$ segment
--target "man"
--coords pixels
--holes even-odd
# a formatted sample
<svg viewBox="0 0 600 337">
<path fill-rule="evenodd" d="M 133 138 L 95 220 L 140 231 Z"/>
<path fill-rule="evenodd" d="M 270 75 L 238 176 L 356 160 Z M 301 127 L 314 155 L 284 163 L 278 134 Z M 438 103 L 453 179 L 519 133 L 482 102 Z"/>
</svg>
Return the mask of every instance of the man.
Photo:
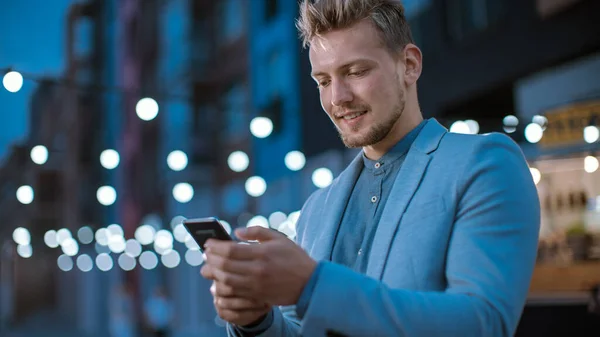
<svg viewBox="0 0 600 337">
<path fill-rule="evenodd" d="M 525 160 L 518 146 L 503 134 L 463 135 L 450 133 L 434 119 L 424 120 L 418 105 L 417 82 L 422 70 L 422 53 L 413 43 L 402 5 L 396 0 L 321 0 L 303 2 L 298 25 L 302 37 L 309 48 L 312 76 L 318 84 L 322 106 L 336 127 L 346 147 L 362 147 L 362 151 L 329 187 L 316 191 L 305 204 L 297 224 L 297 245 L 272 230 L 255 227 L 236 231 L 241 240 L 258 240 L 261 244 L 245 245 L 212 240 L 208 244 L 206 262 L 201 271 L 203 276 L 214 281 L 211 289 L 218 314 L 229 323 L 228 334 L 234 336 L 513 336 L 524 306 L 536 256 L 540 214 L 537 192 Z"/>
</svg>

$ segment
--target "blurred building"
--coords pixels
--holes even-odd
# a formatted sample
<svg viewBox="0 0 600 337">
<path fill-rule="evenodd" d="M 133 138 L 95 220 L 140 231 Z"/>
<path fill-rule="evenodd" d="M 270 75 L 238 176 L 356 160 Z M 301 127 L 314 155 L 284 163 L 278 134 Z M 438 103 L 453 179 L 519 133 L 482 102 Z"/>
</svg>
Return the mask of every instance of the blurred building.
<svg viewBox="0 0 600 337">
<path fill-rule="evenodd" d="M 523 128 L 535 114 L 544 114 L 545 108 L 532 106 L 525 111 L 522 103 L 527 79 L 564 65 L 589 62 L 589 58 L 600 49 L 599 26 L 589 14 L 598 11 L 598 2 L 587 0 L 567 1 L 563 0 L 509 1 L 486 0 L 479 1 L 450 0 L 446 1 L 427 1 L 431 4 L 423 8 L 418 16 L 411 19 L 415 37 L 424 52 L 424 70 L 419 85 L 422 109 L 426 115 L 435 117 L 449 124 L 455 120 L 476 119 L 480 125 L 480 132 L 502 131 L 502 119 L 507 115 L 515 115 L 522 118 L 518 132 L 512 134 L 518 142 L 523 140 Z M 588 79 L 564 78 L 562 87 L 594 85 Z M 581 92 L 560 99 L 565 102 L 590 94 L 594 88 L 582 89 Z M 546 96 L 537 95 L 536 101 L 546 101 L 554 95 L 549 92 Z M 555 87 L 555 91 L 570 92 Z"/>
<path fill-rule="evenodd" d="M 101 100 L 92 83 L 98 83 L 102 64 L 95 46 L 99 38 L 95 2 L 73 4 L 65 15 L 66 67 L 62 79 L 38 79 L 38 86 L 31 99 L 30 110 L 30 136 L 23 146 L 16 148 L 3 167 L 4 177 L 11 184 L 1 202 L 7 207 L 2 213 L 7 226 L 3 228 L 12 230 L 17 227 L 26 228 L 30 235 L 30 248 L 12 246 L 14 257 L 17 253 L 24 258 L 15 258 L 11 276 L 13 302 L 10 317 L 13 323 L 17 323 L 36 311 L 60 308 L 70 313 L 76 322 L 81 308 L 77 302 L 77 297 L 64 295 L 81 286 L 76 276 L 62 273 L 56 268 L 57 251 L 50 249 L 44 242 L 45 232 L 65 227 L 76 239 L 78 229 L 84 225 L 95 225 L 103 222 L 103 213 L 94 196 L 103 176 L 96 159 L 103 145 L 100 135 L 102 128 Z M 33 193 L 27 197 L 29 203 L 21 204 L 15 198 L 15 192 L 20 185 L 30 186 Z"/>
</svg>

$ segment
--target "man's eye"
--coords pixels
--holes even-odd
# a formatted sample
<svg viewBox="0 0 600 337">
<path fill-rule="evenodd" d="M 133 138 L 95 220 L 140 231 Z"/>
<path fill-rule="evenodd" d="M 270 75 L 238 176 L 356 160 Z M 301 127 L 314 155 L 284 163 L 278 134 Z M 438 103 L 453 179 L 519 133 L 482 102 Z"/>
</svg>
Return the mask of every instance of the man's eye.
<svg viewBox="0 0 600 337">
<path fill-rule="evenodd" d="M 349 73 L 348 75 L 353 76 L 361 76 L 365 74 L 366 74 L 367 70 L 360 70 L 358 71 L 354 71 Z"/>
<path fill-rule="evenodd" d="M 318 86 L 319 88 L 323 87 L 327 87 L 325 86 L 329 85 L 330 81 L 326 80 L 328 81 L 319 81 Z"/>
</svg>

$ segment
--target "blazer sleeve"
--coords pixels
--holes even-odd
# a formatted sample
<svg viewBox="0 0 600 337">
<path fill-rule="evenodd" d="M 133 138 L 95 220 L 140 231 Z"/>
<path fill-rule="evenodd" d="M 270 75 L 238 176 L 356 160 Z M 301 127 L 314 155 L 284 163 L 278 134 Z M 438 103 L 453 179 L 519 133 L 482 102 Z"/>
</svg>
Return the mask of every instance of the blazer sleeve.
<svg viewBox="0 0 600 337">
<path fill-rule="evenodd" d="M 256 336 L 277 337 L 300 337 L 300 321 L 297 316 L 295 310 L 295 306 L 283 306 L 279 307 L 274 307 L 270 315 L 272 315 L 272 323 L 265 327 L 260 327 L 256 333 L 253 329 L 245 330 L 247 329 L 242 329 L 231 324 L 227 324 L 227 332 L 229 337 L 252 337 Z"/>
<path fill-rule="evenodd" d="M 525 303 L 535 263 L 539 231 L 540 213 L 538 195 L 529 170 L 520 148 L 509 138 L 499 133 L 477 138 L 469 156 L 460 156 L 466 159 L 455 191 L 457 203 L 456 215 L 447 253 L 446 267 L 447 289 L 440 292 L 416 291 L 390 288 L 380 281 L 355 272 L 348 268 L 328 262 L 323 264 L 313 295 L 301 324 L 302 336 L 344 335 L 349 336 L 479 336 L 513 336 Z"/>
</svg>

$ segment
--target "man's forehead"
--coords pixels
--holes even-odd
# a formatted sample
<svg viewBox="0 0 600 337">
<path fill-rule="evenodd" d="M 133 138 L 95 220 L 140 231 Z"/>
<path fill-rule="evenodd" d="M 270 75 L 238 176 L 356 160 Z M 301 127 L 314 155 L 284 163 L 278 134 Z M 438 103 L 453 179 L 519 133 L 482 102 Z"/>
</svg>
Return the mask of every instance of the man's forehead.
<svg viewBox="0 0 600 337">
<path fill-rule="evenodd" d="M 356 46 L 346 45 L 342 46 L 325 42 L 321 45 L 317 44 L 311 45 L 309 53 L 310 62 L 312 67 L 312 76 L 328 73 L 359 63 L 374 62 L 379 58 L 384 50 L 378 46 L 371 46 L 369 47 L 357 45 Z"/>
</svg>

